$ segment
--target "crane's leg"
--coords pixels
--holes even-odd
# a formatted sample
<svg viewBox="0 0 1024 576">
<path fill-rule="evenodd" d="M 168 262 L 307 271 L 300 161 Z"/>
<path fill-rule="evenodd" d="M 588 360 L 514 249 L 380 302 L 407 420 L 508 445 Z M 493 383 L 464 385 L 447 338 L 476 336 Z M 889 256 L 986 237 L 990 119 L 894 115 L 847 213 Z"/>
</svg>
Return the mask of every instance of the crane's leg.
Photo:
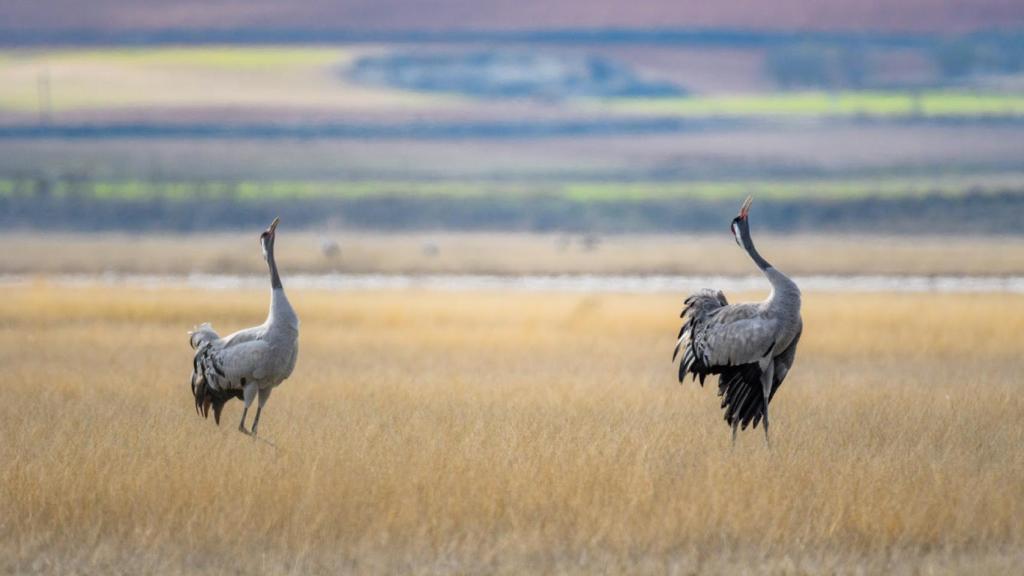
<svg viewBox="0 0 1024 576">
<path fill-rule="evenodd" d="M 242 417 L 239 426 L 239 431 L 249 435 L 251 433 L 246 429 L 244 424 L 246 419 L 248 410 L 258 391 L 258 386 L 256 382 L 248 382 L 243 389 L 243 395 L 244 407 Z"/>
<path fill-rule="evenodd" d="M 269 398 L 272 390 L 272 388 L 268 388 L 264 389 L 260 389 L 258 395 L 258 405 L 256 414 L 252 426 L 251 430 L 253 437 L 256 437 L 258 424 L 263 407 Z"/>
<path fill-rule="evenodd" d="M 769 434 L 769 428 L 768 407 L 774 379 L 773 368 L 774 364 L 773 360 L 769 358 L 766 367 L 762 369 L 763 406 L 763 422 L 765 434 L 766 445 L 770 448 L 771 446 Z"/>
</svg>

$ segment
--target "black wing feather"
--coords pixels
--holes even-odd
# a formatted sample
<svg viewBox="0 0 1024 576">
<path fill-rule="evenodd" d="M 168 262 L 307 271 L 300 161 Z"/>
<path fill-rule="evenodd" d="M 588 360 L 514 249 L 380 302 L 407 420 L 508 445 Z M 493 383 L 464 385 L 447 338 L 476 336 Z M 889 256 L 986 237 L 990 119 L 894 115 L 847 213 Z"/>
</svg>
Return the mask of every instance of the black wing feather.
<svg viewBox="0 0 1024 576">
<path fill-rule="evenodd" d="M 673 356 L 673 362 L 683 347 L 683 355 L 678 374 L 680 383 L 688 373 L 700 380 L 702 386 L 707 375 L 719 375 L 718 395 L 722 398 L 721 407 L 724 411 L 724 419 L 730 427 L 737 426 L 745 430 L 749 426 L 756 428 L 762 419 L 764 408 L 764 397 L 761 382 L 762 372 L 758 363 L 751 363 L 732 366 L 709 366 L 703 362 L 704 355 L 694 346 L 711 315 L 728 304 L 722 293 L 706 290 L 687 297 L 681 317 L 685 320 L 677 338 L 677 344 Z M 773 359 L 775 363 L 772 389 L 769 395 L 769 403 L 784 380 L 795 357 L 795 350 L 800 337 L 799 332 L 791 344 L 781 353 Z M 680 339 L 688 330 L 691 336 L 685 342 Z M 770 353 L 774 343 L 765 353 Z"/>
</svg>

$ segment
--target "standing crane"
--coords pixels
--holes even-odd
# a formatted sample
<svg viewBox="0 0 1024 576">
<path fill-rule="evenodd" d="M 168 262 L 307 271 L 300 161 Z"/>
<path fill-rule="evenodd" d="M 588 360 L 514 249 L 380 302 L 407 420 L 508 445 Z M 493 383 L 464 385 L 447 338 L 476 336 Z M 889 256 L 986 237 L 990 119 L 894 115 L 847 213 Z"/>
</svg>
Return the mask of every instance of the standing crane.
<svg viewBox="0 0 1024 576">
<path fill-rule="evenodd" d="M 290 376 L 297 361 L 299 320 L 284 291 L 274 257 L 274 246 L 279 218 L 275 219 L 260 236 L 263 255 L 268 264 L 272 290 L 268 316 L 263 325 L 241 330 L 221 339 L 208 322 L 189 332 L 191 348 L 195 349 L 191 385 L 197 412 L 206 419 L 211 406 L 218 426 L 223 405 L 232 398 L 243 399 L 244 405 L 239 431 L 256 436 L 261 412 L 273 389 Z M 245 427 L 246 416 L 252 402 L 258 395 L 258 408 L 250 432 Z"/>
<path fill-rule="evenodd" d="M 766 443 L 770 446 L 768 405 L 790 370 L 802 331 L 800 290 L 791 279 L 768 263 L 757 251 L 750 235 L 748 219 L 752 198 L 747 197 L 737 217 L 732 220 L 731 230 L 738 245 L 743 248 L 769 281 L 772 291 L 763 302 L 729 304 L 721 290 L 703 289 L 691 295 L 685 300 L 682 314 L 683 322 L 673 354 L 673 363 L 681 349 L 683 353 L 678 375 L 681 383 L 688 373 L 700 381 L 702 387 L 707 375 L 718 374 L 720 395 L 725 420 L 732 429 L 732 438 L 734 444 L 738 427 L 744 429 L 752 423 L 755 429 L 763 418 Z"/>
</svg>

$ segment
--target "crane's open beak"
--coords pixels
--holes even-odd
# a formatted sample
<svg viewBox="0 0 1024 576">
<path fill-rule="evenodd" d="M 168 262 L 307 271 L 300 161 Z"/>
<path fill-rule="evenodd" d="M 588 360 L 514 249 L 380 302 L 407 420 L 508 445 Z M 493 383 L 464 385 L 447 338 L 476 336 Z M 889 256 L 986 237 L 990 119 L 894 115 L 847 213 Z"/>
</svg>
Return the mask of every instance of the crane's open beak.
<svg viewBox="0 0 1024 576">
<path fill-rule="evenodd" d="M 752 203 L 752 196 L 748 196 L 742 205 L 740 212 L 738 216 L 741 219 L 747 219 L 750 207 Z"/>
<path fill-rule="evenodd" d="M 280 219 L 279 217 L 276 217 L 270 225 L 267 231 L 270 235 L 274 235 L 278 224 Z"/>
</svg>

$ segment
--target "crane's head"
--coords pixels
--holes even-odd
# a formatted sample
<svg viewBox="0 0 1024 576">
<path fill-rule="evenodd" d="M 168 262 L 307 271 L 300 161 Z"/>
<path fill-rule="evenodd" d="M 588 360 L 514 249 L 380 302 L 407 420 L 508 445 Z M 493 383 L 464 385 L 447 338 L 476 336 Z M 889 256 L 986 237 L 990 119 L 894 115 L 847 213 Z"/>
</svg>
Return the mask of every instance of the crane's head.
<svg viewBox="0 0 1024 576">
<path fill-rule="evenodd" d="M 737 243 L 741 248 L 745 248 L 744 242 L 744 238 L 749 238 L 749 231 L 748 216 L 750 207 L 752 203 L 752 196 L 748 196 L 742 205 L 739 214 L 731 221 L 731 230 Z"/>
<path fill-rule="evenodd" d="M 264 258 L 268 259 L 270 253 L 272 253 L 276 234 L 276 228 L 279 222 L 279 217 L 276 217 L 270 225 L 260 236 L 260 241 Z"/>
</svg>

